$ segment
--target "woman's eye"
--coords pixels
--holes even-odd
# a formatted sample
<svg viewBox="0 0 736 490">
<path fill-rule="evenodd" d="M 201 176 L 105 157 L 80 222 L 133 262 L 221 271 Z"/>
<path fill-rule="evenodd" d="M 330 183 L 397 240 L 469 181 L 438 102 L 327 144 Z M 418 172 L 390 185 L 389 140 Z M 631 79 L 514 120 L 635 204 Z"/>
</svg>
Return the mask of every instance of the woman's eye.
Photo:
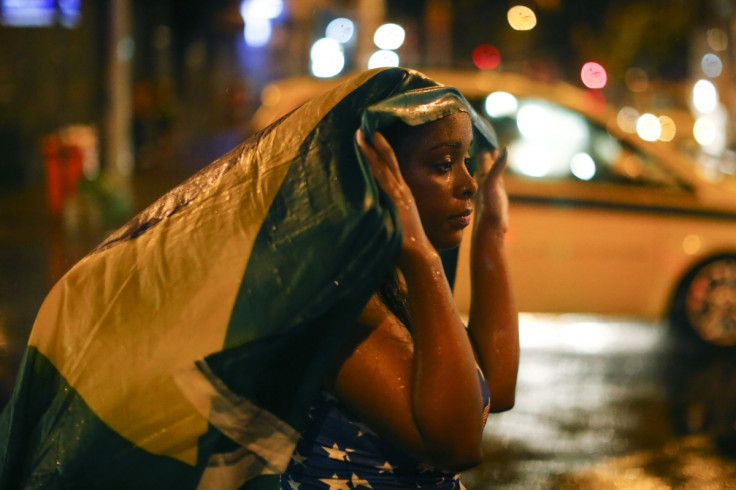
<svg viewBox="0 0 736 490">
<path fill-rule="evenodd" d="M 439 172 L 441 173 L 445 173 L 450 171 L 452 167 L 452 163 L 450 162 L 443 162 L 435 165 L 435 169 Z"/>
<path fill-rule="evenodd" d="M 467 156 L 464 160 L 464 163 L 467 169 L 470 170 L 471 168 L 472 162 L 472 158 L 468 157 Z"/>
</svg>

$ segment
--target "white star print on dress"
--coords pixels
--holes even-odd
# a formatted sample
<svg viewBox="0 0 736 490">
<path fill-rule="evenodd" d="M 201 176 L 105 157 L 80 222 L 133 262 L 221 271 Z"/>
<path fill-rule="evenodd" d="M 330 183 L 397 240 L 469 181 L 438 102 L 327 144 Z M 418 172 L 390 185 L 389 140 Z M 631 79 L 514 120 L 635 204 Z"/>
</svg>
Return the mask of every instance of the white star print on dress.
<svg viewBox="0 0 736 490">
<path fill-rule="evenodd" d="M 339 479 L 336 474 L 330 479 L 321 479 L 319 480 L 329 486 L 329 490 L 352 490 L 348 485 L 348 479 Z"/>
<path fill-rule="evenodd" d="M 306 458 L 302 456 L 296 451 L 294 451 L 291 458 L 294 463 L 304 465 L 304 460 L 305 462 Z"/>
<path fill-rule="evenodd" d="M 281 490 L 293 490 L 292 482 L 301 484 L 301 490 L 313 489 L 342 490 L 382 490 L 416 488 L 438 490 L 462 490 L 458 473 L 448 472 L 417 460 L 381 438 L 363 424 L 334 396 L 325 394 L 314 403 L 313 417 L 302 431 L 290 463 L 281 480 Z"/>
<path fill-rule="evenodd" d="M 334 443 L 332 447 L 328 448 L 329 447 L 321 446 L 327 452 L 330 459 L 334 459 L 344 461 L 350 461 L 349 457 L 347 453 L 351 451 L 350 449 L 340 450 L 337 444 L 338 443 Z"/>
<path fill-rule="evenodd" d="M 373 488 L 368 481 L 369 480 L 364 479 L 360 479 L 355 473 L 353 473 L 351 478 L 351 482 L 353 489 L 357 489 L 360 485 L 361 486 L 368 488 Z"/>
</svg>

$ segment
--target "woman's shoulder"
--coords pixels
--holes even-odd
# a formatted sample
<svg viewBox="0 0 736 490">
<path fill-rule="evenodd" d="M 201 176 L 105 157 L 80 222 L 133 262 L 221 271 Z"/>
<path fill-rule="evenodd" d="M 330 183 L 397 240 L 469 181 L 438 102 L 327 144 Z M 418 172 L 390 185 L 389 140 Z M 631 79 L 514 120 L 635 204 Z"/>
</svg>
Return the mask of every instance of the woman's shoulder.
<svg viewBox="0 0 736 490">
<path fill-rule="evenodd" d="M 358 319 L 349 332 L 338 356 L 333 370 L 327 378 L 325 386 L 328 388 L 333 387 L 339 373 L 347 363 L 354 366 L 359 364 L 372 363 L 386 355 L 397 356 L 404 359 L 410 359 L 413 355 L 414 350 L 411 336 L 408 330 L 384 304 L 375 294 L 365 306 Z"/>
<path fill-rule="evenodd" d="M 373 295 L 362 311 L 356 325 L 355 330 L 359 332 L 364 339 L 370 337 L 387 340 L 393 340 L 413 346 L 411 335 L 408 329 L 389 309 L 378 297 L 377 295 Z"/>
</svg>

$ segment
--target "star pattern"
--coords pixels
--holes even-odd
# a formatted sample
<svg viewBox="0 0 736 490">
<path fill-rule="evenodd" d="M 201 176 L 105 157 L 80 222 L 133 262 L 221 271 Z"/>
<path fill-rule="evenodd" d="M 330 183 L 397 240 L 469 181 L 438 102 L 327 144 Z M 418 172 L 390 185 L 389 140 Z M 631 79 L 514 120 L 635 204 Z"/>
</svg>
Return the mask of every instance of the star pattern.
<svg viewBox="0 0 736 490">
<path fill-rule="evenodd" d="M 320 479 L 319 481 L 329 486 L 329 490 L 352 490 L 348 485 L 348 479 L 339 479 L 336 473 L 331 478 L 327 479 Z"/>
<path fill-rule="evenodd" d="M 300 464 L 304 467 L 304 462 L 307 458 L 301 455 L 296 451 L 294 451 L 291 458 L 294 462 L 294 464 Z"/>
<path fill-rule="evenodd" d="M 414 488 L 440 490 L 463 490 L 459 474 L 446 471 L 419 461 L 402 452 L 398 448 L 382 439 L 369 428 L 354 418 L 333 395 L 324 395 L 315 403 L 312 420 L 308 422 L 299 439 L 281 484 L 284 490 L 301 490 L 312 489 L 335 490 L 381 490 L 405 488 Z"/>
<path fill-rule="evenodd" d="M 340 450 L 337 444 L 338 443 L 334 443 L 332 447 L 328 447 L 322 446 L 322 447 L 328 454 L 328 458 L 333 459 L 349 462 L 350 460 L 348 455 L 349 449 L 344 450 Z"/>
<path fill-rule="evenodd" d="M 352 489 L 356 489 L 360 486 L 362 486 L 368 488 L 373 488 L 368 481 L 369 480 L 364 479 L 360 479 L 356 473 L 353 473 L 351 479 Z"/>
<path fill-rule="evenodd" d="M 290 489 L 293 490 L 299 490 L 299 488 L 301 485 L 301 483 L 298 483 L 289 478 L 287 481 L 288 484 Z"/>
</svg>

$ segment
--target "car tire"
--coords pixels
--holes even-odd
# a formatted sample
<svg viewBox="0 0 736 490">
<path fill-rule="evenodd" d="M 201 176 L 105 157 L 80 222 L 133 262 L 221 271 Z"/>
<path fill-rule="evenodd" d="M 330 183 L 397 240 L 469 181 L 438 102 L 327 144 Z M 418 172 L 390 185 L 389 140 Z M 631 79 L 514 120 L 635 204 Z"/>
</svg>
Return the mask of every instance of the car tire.
<svg viewBox="0 0 736 490">
<path fill-rule="evenodd" d="M 727 347 L 736 346 L 736 255 L 720 255 L 702 262 L 687 273 L 676 290 L 670 309 L 670 323 L 681 333 L 696 336 L 699 340 L 712 345 Z"/>
</svg>

